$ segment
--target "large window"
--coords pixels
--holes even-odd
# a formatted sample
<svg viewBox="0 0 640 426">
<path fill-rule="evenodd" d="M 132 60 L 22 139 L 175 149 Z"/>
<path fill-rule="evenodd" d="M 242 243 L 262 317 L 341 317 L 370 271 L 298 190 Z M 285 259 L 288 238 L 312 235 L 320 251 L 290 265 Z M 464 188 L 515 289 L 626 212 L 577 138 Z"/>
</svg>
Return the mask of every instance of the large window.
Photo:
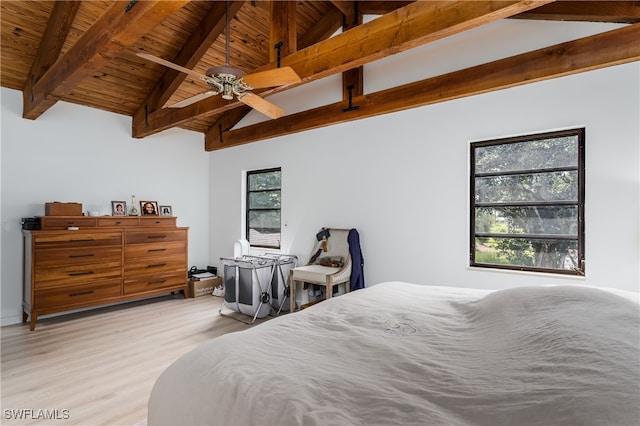
<svg viewBox="0 0 640 426">
<path fill-rule="evenodd" d="M 251 171 L 247 173 L 246 187 L 247 191 L 246 210 L 246 235 L 251 247 L 280 248 L 281 238 L 281 168 L 275 168 L 266 170 Z"/>
<path fill-rule="evenodd" d="M 471 191 L 470 266 L 557 273 L 562 274 L 585 275 L 584 235 L 584 128 L 563 131 L 472 143 L 470 148 L 471 168 L 470 185 Z"/>
</svg>

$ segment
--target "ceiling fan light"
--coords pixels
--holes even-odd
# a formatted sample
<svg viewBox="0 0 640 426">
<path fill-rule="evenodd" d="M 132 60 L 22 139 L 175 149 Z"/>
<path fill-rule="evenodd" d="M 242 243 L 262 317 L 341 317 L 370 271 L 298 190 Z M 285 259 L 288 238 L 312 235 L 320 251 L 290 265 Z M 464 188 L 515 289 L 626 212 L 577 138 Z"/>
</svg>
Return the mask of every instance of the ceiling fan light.
<svg viewBox="0 0 640 426">
<path fill-rule="evenodd" d="M 222 98 L 228 100 L 232 100 L 233 98 L 233 88 L 231 84 L 224 84 L 222 95 Z"/>
</svg>

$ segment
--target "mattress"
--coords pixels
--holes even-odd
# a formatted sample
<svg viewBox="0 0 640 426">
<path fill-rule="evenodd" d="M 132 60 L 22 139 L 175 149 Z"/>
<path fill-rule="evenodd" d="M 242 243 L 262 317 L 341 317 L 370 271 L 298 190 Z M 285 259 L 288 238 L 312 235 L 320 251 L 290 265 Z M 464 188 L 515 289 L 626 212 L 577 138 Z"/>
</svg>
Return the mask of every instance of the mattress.
<svg viewBox="0 0 640 426">
<path fill-rule="evenodd" d="M 575 286 L 521 287 L 495 291 L 388 282 L 333 298 L 307 309 L 273 319 L 245 331 L 228 334 L 206 342 L 174 362 L 159 377 L 149 398 L 148 425 L 578 425 L 640 425 L 640 313 L 637 294 Z"/>
</svg>

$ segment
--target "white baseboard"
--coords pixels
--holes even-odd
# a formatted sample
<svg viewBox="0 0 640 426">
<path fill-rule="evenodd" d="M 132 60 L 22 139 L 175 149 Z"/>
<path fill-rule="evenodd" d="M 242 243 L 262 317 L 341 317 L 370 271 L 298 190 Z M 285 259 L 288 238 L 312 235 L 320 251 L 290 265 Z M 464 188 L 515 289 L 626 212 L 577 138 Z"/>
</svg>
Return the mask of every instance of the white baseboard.
<svg viewBox="0 0 640 426">
<path fill-rule="evenodd" d="M 5 326 L 11 325 L 18 324 L 22 322 L 22 316 L 23 315 L 19 314 L 18 315 L 14 315 L 4 316 L 0 318 L 0 326 L 4 327 Z"/>
</svg>

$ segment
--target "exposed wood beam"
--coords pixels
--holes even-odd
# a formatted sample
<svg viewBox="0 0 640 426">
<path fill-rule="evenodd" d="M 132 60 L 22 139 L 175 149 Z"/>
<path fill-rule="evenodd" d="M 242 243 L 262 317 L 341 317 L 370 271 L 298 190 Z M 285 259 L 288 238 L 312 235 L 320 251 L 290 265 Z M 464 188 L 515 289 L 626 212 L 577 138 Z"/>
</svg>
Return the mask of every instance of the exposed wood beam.
<svg viewBox="0 0 640 426">
<path fill-rule="evenodd" d="M 517 18 L 543 20 L 580 21 L 602 22 L 625 23 L 640 23 L 640 2 L 636 1 L 559 1 L 552 4 L 546 5 L 534 10 L 525 12 L 513 17 Z"/>
<path fill-rule="evenodd" d="M 339 10 L 341 14 L 345 16 L 349 15 L 352 10 L 353 10 L 354 6 L 353 4 L 355 0 L 346 1 L 338 0 L 331 0 L 330 2 L 335 8 Z"/>
<path fill-rule="evenodd" d="M 343 101 L 347 101 L 350 105 L 346 108 L 357 108 L 351 105 L 351 101 L 354 97 L 362 95 L 364 92 L 363 65 L 347 70 L 342 73 L 342 97 Z M 343 31 L 347 31 L 358 26 L 363 24 L 363 16 L 359 9 L 360 2 L 355 1 L 349 2 L 336 2 L 341 4 L 344 16 Z"/>
<path fill-rule="evenodd" d="M 360 67 L 348 70 L 342 73 L 342 96 L 343 100 L 348 102 L 355 97 L 359 96 L 363 94 L 364 90 L 363 68 L 361 65 Z"/>
<path fill-rule="evenodd" d="M 433 1 L 415 2 L 363 25 L 299 51 L 282 59 L 282 66 L 291 66 L 306 83 L 352 69 L 373 61 L 501 19 L 547 4 L 551 0 L 531 1 L 517 1 L 431 2 Z M 133 121 L 133 137 L 143 137 L 179 125 L 193 119 L 219 113 L 233 106 L 217 97 L 212 97 L 183 108 L 171 110 L 167 108 L 149 114 L 147 122 Z M 259 69 L 273 69 L 275 64 L 270 64 Z"/>
<path fill-rule="evenodd" d="M 205 149 L 211 151 L 340 123 L 441 102 L 593 70 L 640 60 L 640 23 L 631 26 L 560 44 L 416 82 L 366 95 L 355 99 L 359 109 L 344 113 L 345 102 L 337 103 L 291 115 L 275 120 L 217 134 L 206 132 Z"/>
<path fill-rule="evenodd" d="M 193 69 L 198 63 L 221 33 L 225 30 L 226 20 L 226 2 L 212 2 L 212 7 L 203 18 L 196 29 L 176 57 L 171 61 L 186 68 Z M 147 113 L 161 108 L 178 88 L 185 79 L 186 74 L 167 68 L 138 110 L 133 116 L 138 120 L 144 120 Z M 229 15 L 233 18 L 246 1 L 234 1 L 229 3 Z"/>
<path fill-rule="evenodd" d="M 270 33 L 269 56 L 271 62 L 276 62 L 278 49 L 277 51 L 276 45 L 282 43 L 279 49 L 281 58 L 297 51 L 296 16 L 296 2 L 286 1 L 272 1 L 270 4 Z"/>
<path fill-rule="evenodd" d="M 61 51 L 81 2 L 79 1 L 56 1 L 43 34 L 28 77 L 23 88 L 23 93 L 32 93 L 32 87 L 33 83 L 40 79 L 45 72 L 56 62 Z"/>
<path fill-rule="evenodd" d="M 169 1 L 116 2 L 92 25 L 74 45 L 47 70 L 42 77 L 33 84 L 31 91 L 27 91 L 23 94 L 24 104 L 23 117 L 30 119 L 36 119 L 56 102 L 58 97 L 68 93 L 85 78 L 89 77 L 153 28 L 189 1 L 183 0 L 173 0 Z"/>
<path fill-rule="evenodd" d="M 245 116 L 250 112 L 251 108 L 243 104 L 241 107 L 230 110 L 226 112 L 217 120 L 215 124 L 208 129 L 207 134 L 215 135 L 211 139 L 211 144 L 219 143 L 221 144 L 223 139 L 223 134 L 233 127 Z M 220 148 L 225 148 L 221 145 Z"/>
<path fill-rule="evenodd" d="M 344 16 L 343 25 L 343 31 L 348 31 L 348 30 L 357 26 L 362 25 L 363 21 L 362 14 L 359 7 L 360 2 L 356 1 L 352 1 L 348 2 L 338 2 L 343 6 L 341 10 Z M 349 7 L 345 7 L 348 5 Z"/>
<path fill-rule="evenodd" d="M 549 1 L 506 1 L 498 2 L 488 1 L 458 2 L 442 1 L 419 1 L 380 17 L 368 23 L 351 29 L 344 33 L 285 58 L 283 64 L 294 68 L 305 82 L 322 78 L 401 52 L 499 20 L 551 2 Z"/>
</svg>

